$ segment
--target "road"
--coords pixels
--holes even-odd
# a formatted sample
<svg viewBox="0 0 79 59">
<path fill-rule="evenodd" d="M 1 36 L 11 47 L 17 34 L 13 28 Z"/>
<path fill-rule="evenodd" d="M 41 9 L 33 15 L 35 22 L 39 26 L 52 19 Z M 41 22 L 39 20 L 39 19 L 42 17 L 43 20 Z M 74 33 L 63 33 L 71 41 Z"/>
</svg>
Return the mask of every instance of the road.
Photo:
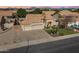
<svg viewBox="0 0 79 59">
<path fill-rule="evenodd" d="M 35 45 L 30 45 L 32 46 L 26 47 L 26 46 L 14 49 L 12 49 L 8 51 L 5 52 L 10 53 L 79 53 L 79 35 L 78 37 L 70 38 L 63 40 L 55 41 L 44 43 L 39 44 Z"/>
</svg>

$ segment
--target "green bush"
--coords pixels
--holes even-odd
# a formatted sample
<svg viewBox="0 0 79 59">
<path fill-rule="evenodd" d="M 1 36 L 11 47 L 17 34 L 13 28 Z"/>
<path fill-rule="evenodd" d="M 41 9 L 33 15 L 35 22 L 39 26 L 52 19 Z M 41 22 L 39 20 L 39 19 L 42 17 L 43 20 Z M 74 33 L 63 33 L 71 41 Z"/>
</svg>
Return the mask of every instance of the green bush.
<svg viewBox="0 0 79 59">
<path fill-rule="evenodd" d="M 46 28 L 45 30 L 50 34 L 57 34 L 55 35 L 62 36 L 72 34 L 77 33 L 75 32 L 74 32 L 72 28 L 65 29 L 56 27 L 51 27 L 53 28 Z"/>
<path fill-rule="evenodd" d="M 62 36 L 65 34 L 61 32 L 60 31 L 59 35 Z"/>
<path fill-rule="evenodd" d="M 52 30 L 48 29 L 46 29 L 44 30 L 50 34 L 52 33 Z"/>
<path fill-rule="evenodd" d="M 21 17 L 26 17 L 26 13 L 27 14 L 29 13 L 24 9 L 21 8 L 17 10 L 17 13 L 18 17 L 23 18 Z"/>
<path fill-rule="evenodd" d="M 37 8 L 33 11 L 28 13 L 33 14 L 42 14 L 42 10 L 41 10 L 38 8 Z"/>
<path fill-rule="evenodd" d="M 59 29 L 58 33 L 59 31 L 59 35 L 61 35 L 61 33 L 64 35 L 74 34 L 75 32 L 73 30 L 69 29 Z"/>
</svg>

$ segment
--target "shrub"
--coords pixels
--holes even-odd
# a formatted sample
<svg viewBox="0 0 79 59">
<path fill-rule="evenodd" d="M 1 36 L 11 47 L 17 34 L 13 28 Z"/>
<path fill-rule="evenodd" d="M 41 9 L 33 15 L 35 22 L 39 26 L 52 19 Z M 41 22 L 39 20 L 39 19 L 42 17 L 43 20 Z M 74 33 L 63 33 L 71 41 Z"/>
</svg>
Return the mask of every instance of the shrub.
<svg viewBox="0 0 79 59">
<path fill-rule="evenodd" d="M 62 36 L 65 34 L 62 32 L 60 32 L 59 35 Z"/>
<path fill-rule="evenodd" d="M 27 14 L 29 13 L 24 9 L 21 8 L 17 10 L 17 13 L 18 17 L 23 18 L 21 17 L 26 17 L 26 13 Z"/>
</svg>

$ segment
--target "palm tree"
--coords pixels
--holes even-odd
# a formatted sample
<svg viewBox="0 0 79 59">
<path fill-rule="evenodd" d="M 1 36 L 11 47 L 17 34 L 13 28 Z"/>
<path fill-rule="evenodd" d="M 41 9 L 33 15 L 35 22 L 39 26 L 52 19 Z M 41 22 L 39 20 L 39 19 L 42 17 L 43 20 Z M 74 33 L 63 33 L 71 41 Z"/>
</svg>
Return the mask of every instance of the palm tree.
<svg viewBox="0 0 79 59">
<path fill-rule="evenodd" d="M 51 27 L 52 22 L 50 22 L 52 21 L 48 22 L 47 27 L 48 27 L 52 28 Z"/>
<path fill-rule="evenodd" d="M 44 13 L 43 16 L 44 16 L 42 20 L 43 20 L 44 26 L 44 27 L 48 27 L 46 25 L 46 15 Z"/>
</svg>

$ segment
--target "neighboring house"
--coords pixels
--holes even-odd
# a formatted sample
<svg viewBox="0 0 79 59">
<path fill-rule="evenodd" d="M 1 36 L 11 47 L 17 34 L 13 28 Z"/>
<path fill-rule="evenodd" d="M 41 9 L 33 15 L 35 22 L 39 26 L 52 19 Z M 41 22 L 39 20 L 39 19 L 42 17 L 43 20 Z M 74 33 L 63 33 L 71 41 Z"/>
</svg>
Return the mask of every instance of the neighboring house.
<svg viewBox="0 0 79 59">
<path fill-rule="evenodd" d="M 15 11 L 17 10 L 0 10 L 0 21 L 3 15 L 5 17 L 7 21 L 14 20 L 12 17 L 12 14 L 17 12 Z"/>
<path fill-rule="evenodd" d="M 12 13 L 16 13 L 16 10 L 0 10 L 0 16 L 12 16 Z"/>
<path fill-rule="evenodd" d="M 79 13 L 75 12 L 73 12 L 66 10 L 62 10 L 64 11 L 60 11 L 59 14 L 61 15 L 60 20 L 61 20 L 61 24 L 66 25 L 68 25 L 65 27 L 71 27 L 71 25 L 77 24 L 78 26 L 79 22 Z"/>
<path fill-rule="evenodd" d="M 9 28 L 13 26 L 13 23 L 10 21 L 14 21 L 14 18 L 12 16 L 13 13 L 17 13 L 16 12 L 15 10 L 0 10 L 0 21 L 1 23 L 1 19 L 3 15 L 6 20 L 6 23 L 4 25 L 5 28 Z M 10 24 L 10 22 L 11 22 L 11 23 Z"/>
</svg>

